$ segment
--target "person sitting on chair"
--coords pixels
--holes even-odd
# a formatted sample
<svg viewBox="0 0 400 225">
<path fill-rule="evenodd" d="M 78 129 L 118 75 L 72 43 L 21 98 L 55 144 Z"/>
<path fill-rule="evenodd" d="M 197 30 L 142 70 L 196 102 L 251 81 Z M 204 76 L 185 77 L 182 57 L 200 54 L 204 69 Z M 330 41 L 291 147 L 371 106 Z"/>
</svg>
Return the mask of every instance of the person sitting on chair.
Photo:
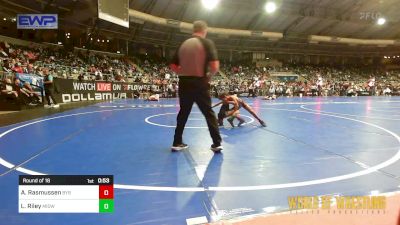
<svg viewBox="0 0 400 225">
<path fill-rule="evenodd" d="M 29 94 L 22 88 L 23 86 L 21 82 L 18 78 L 15 78 L 14 81 L 14 87 L 16 91 L 18 94 L 19 98 L 21 102 L 22 103 L 26 105 L 36 105 L 34 104 L 33 104 Z"/>
<path fill-rule="evenodd" d="M 13 100 L 18 100 L 18 93 L 14 88 L 10 79 L 6 78 L 8 79 L 5 79 L 1 89 L 1 94 L 5 96 L 7 100 L 8 99 Z"/>
<path fill-rule="evenodd" d="M 24 82 L 23 86 L 22 87 L 22 88 L 25 92 L 29 94 L 29 96 L 34 103 L 37 104 L 41 103 L 40 97 L 39 96 L 33 89 L 29 82 Z"/>
</svg>

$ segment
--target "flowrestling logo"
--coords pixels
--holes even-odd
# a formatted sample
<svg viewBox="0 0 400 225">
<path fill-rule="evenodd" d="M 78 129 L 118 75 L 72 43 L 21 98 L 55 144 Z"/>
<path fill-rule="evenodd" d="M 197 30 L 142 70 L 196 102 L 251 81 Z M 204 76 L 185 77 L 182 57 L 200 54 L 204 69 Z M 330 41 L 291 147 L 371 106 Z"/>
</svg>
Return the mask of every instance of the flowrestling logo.
<svg viewBox="0 0 400 225">
<path fill-rule="evenodd" d="M 18 14 L 17 17 L 17 28 L 20 29 L 58 29 L 58 15 L 56 14 Z"/>
</svg>

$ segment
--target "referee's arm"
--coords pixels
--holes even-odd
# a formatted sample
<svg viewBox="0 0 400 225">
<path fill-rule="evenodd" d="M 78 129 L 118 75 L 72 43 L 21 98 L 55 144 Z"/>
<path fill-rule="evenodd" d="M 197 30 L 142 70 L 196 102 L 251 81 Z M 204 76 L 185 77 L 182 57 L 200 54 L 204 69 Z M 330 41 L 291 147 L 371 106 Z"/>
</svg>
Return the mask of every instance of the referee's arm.
<svg viewBox="0 0 400 225">
<path fill-rule="evenodd" d="M 213 75 L 219 71 L 220 67 L 220 62 L 219 62 L 217 50 L 213 41 L 207 39 L 206 45 L 207 51 L 207 56 L 209 69 L 209 73 L 212 75 Z"/>
<path fill-rule="evenodd" d="M 175 54 L 170 65 L 170 69 L 176 73 L 178 74 L 179 72 L 180 74 L 181 68 L 179 61 L 178 49 Z"/>
<path fill-rule="evenodd" d="M 209 62 L 209 66 L 211 75 L 213 75 L 219 71 L 220 66 L 220 62 L 217 60 L 215 61 L 213 61 Z"/>
</svg>

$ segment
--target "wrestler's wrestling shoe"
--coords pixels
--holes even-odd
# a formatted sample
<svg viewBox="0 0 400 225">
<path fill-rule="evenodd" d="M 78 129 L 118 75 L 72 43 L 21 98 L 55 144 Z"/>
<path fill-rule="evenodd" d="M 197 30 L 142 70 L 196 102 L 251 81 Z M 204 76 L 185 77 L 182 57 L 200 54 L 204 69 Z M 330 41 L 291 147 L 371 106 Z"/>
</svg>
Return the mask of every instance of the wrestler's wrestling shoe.
<svg viewBox="0 0 400 225">
<path fill-rule="evenodd" d="M 223 148 L 221 144 L 217 145 L 216 144 L 212 144 L 211 146 L 211 150 L 215 153 L 220 153 Z"/>
<path fill-rule="evenodd" d="M 180 144 L 174 145 L 171 147 L 171 151 L 175 152 L 177 151 L 181 151 L 188 148 L 189 146 L 186 144 L 182 143 Z"/>
</svg>

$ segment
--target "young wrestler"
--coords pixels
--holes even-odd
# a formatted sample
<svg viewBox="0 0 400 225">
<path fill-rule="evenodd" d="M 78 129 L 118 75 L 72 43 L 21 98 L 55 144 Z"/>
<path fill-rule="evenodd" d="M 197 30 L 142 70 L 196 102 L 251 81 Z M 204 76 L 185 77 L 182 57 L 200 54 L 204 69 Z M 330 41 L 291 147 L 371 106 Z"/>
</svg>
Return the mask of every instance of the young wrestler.
<svg viewBox="0 0 400 225">
<path fill-rule="evenodd" d="M 238 126 L 241 126 L 245 121 L 240 115 L 239 109 L 234 112 L 232 110 L 234 109 L 229 109 L 229 104 L 228 102 L 221 99 L 222 100 L 221 102 L 214 105 L 213 107 L 215 107 L 221 104 L 223 104 L 222 105 L 218 114 L 218 122 L 219 126 L 223 126 L 223 119 L 229 117 L 227 120 L 233 128 L 234 126 L 233 122 L 235 118 L 239 120 L 239 122 Z"/>
<path fill-rule="evenodd" d="M 234 127 L 234 126 L 233 122 L 235 118 L 239 120 L 239 125 L 238 123 L 239 128 L 244 122 L 245 124 L 245 120 L 240 116 L 240 111 L 238 110 L 235 111 L 231 110 L 232 111 L 228 111 L 226 115 L 230 118 L 227 119 L 231 126 Z"/>
<path fill-rule="evenodd" d="M 223 105 L 220 109 L 226 112 L 220 112 L 218 115 L 219 120 L 220 120 L 226 117 L 231 117 L 227 120 L 231 123 L 232 126 L 233 119 L 236 118 L 240 121 L 239 125 L 242 125 L 244 120 L 240 117 L 240 114 L 239 109 L 242 107 L 246 110 L 255 118 L 256 118 L 263 127 L 266 127 L 266 123 L 260 118 L 257 115 L 251 107 L 241 99 L 239 98 L 235 95 L 229 95 L 225 93 L 219 95 L 219 99 L 223 101 L 220 102 L 213 106 L 214 107 L 215 107 L 221 104 Z M 234 107 L 230 110 L 226 111 L 230 104 Z M 221 116 L 224 115 L 224 117 Z"/>
<path fill-rule="evenodd" d="M 230 104 L 222 102 L 219 103 L 213 106 L 214 107 L 215 107 L 220 104 L 222 104 L 222 105 L 219 111 L 218 116 L 218 122 L 219 126 L 223 126 L 223 121 L 226 116 L 226 112 L 230 111 L 229 110 L 229 105 Z"/>
</svg>

